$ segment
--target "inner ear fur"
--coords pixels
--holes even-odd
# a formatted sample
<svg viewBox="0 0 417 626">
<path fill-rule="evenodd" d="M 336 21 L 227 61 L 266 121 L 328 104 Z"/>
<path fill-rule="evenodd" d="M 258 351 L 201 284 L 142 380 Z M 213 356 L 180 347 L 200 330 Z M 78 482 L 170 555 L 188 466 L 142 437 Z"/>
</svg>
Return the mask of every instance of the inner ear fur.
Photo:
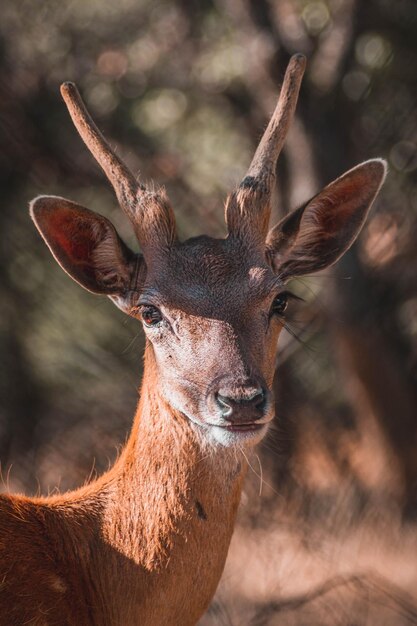
<svg viewBox="0 0 417 626">
<path fill-rule="evenodd" d="M 52 196 L 40 196 L 30 203 L 30 214 L 37 228 L 60 266 L 78 283 L 90 292 L 110 296 L 117 303 L 119 298 L 124 298 L 132 287 L 132 283 L 142 261 L 140 256 L 132 252 L 120 238 L 111 222 L 106 218 L 64 198 Z"/>
<path fill-rule="evenodd" d="M 363 163 L 350 170 L 327 186 L 316 196 L 300 208 L 290 213 L 269 232 L 267 240 L 267 253 L 277 274 L 284 280 L 293 277 L 310 274 L 333 265 L 352 245 L 359 233 L 366 219 L 369 210 L 386 176 L 386 162 L 381 159 L 374 159 Z"/>
</svg>

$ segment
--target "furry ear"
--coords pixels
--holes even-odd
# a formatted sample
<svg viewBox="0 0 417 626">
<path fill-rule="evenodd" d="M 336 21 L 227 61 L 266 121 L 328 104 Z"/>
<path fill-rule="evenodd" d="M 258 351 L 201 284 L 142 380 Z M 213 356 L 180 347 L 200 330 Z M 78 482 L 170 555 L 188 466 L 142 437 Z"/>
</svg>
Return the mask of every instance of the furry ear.
<svg viewBox="0 0 417 626">
<path fill-rule="evenodd" d="M 349 171 L 328 185 L 316 196 L 303 206 L 289 214 L 270 231 L 267 240 L 267 253 L 277 274 L 284 280 L 292 277 L 310 274 L 330 266 L 336 262 L 352 245 L 364 224 L 369 210 L 386 176 L 386 162 L 380 158 L 362 163 Z"/>
<path fill-rule="evenodd" d="M 59 197 L 49 196 L 40 196 L 30 203 L 30 214 L 35 224 L 60 266 L 79 284 L 93 293 L 110 296 L 120 308 L 124 308 L 123 300 L 132 288 L 132 282 L 139 271 L 139 265 L 143 265 L 142 257 L 133 253 L 120 238 L 109 220 L 75 203 Z"/>
</svg>

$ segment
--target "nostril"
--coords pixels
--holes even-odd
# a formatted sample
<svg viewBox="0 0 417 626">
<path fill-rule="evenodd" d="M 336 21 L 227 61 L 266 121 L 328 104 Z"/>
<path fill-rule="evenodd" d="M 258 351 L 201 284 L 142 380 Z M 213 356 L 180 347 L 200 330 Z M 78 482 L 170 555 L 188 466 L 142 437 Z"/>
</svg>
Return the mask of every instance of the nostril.
<svg viewBox="0 0 417 626">
<path fill-rule="evenodd" d="M 255 408 L 260 409 L 264 407 L 266 400 L 266 394 L 263 388 L 256 388 L 250 392 L 240 397 L 238 401 L 241 404 L 246 406 Z"/>
<path fill-rule="evenodd" d="M 251 402 L 255 407 L 259 409 L 263 409 L 265 407 L 266 401 L 266 394 L 265 392 L 262 388 L 251 400 Z"/>
<path fill-rule="evenodd" d="M 233 400 L 225 396 L 223 396 L 219 393 L 215 394 L 216 401 L 221 411 L 223 417 L 230 416 L 233 410 L 232 403 L 233 405 Z"/>
<path fill-rule="evenodd" d="M 249 402 L 256 404 L 261 398 L 262 400 L 264 396 L 264 392 L 262 388 L 258 388 L 256 389 L 255 389 L 245 397 L 243 399 Z"/>
</svg>

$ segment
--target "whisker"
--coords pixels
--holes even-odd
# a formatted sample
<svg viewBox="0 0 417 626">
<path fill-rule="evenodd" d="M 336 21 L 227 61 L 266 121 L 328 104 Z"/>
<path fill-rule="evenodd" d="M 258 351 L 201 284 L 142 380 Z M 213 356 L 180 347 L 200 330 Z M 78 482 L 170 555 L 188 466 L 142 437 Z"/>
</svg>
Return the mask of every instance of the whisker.
<svg viewBox="0 0 417 626">
<path fill-rule="evenodd" d="M 257 459 L 259 464 L 260 474 L 260 483 L 259 492 L 259 496 L 260 498 L 262 494 L 263 476 L 263 470 L 261 460 L 258 454 L 254 454 Z"/>
<path fill-rule="evenodd" d="M 284 499 L 284 496 L 277 491 L 276 490 L 273 486 L 264 479 L 262 474 L 258 474 L 249 461 L 249 460 L 242 447 L 241 449 L 242 455 L 243 455 L 249 467 L 257 478 L 259 478 L 261 482 L 260 489 L 262 484 L 266 485 L 267 487 L 271 489 L 273 493 L 279 497 L 279 498 Z M 261 491 L 260 494 L 261 496 Z"/>
</svg>

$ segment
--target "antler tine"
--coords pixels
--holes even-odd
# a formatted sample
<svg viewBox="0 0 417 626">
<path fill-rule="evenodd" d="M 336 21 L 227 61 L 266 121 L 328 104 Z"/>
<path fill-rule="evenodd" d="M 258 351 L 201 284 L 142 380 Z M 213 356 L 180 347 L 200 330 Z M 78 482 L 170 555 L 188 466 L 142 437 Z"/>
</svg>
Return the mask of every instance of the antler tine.
<svg viewBox="0 0 417 626">
<path fill-rule="evenodd" d="M 264 240 L 267 232 L 271 208 L 270 201 L 275 173 L 276 164 L 290 126 L 295 111 L 302 79 L 306 65 L 306 57 L 300 53 L 292 56 L 287 68 L 277 105 L 269 123 L 259 144 L 246 175 L 236 191 L 229 197 L 226 207 L 226 220 L 230 231 L 237 234 L 249 226 L 258 231 L 258 235 Z"/>
<path fill-rule="evenodd" d="M 112 184 L 120 205 L 131 221 L 140 244 L 143 248 L 150 247 L 154 248 L 166 245 L 170 246 L 176 237 L 175 217 L 164 190 L 155 191 L 146 189 L 144 185 L 137 182 L 131 171 L 117 156 L 103 136 L 92 119 L 74 83 L 66 82 L 61 85 L 61 93 L 74 124 L 82 139 L 101 167 Z"/>
<path fill-rule="evenodd" d="M 128 214 L 130 218 L 134 218 L 134 208 L 139 189 L 146 190 L 135 179 L 132 173 L 113 151 L 93 121 L 74 83 L 66 82 L 61 85 L 61 93 L 76 128 L 85 144 L 101 167 L 113 186 L 117 197 L 122 207 Z"/>
<path fill-rule="evenodd" d="M 266 178 L 271 175 L 274 176 L 276 163 L 286 138 L 295 110 L 302 80 L 306 65 L 306 57 L 300 53 L 292 56 L 287 68 L 277 105 L 265 132 L 257 149 L 247 173 L 246 177 L 261 178 Z"/>
</svg>

